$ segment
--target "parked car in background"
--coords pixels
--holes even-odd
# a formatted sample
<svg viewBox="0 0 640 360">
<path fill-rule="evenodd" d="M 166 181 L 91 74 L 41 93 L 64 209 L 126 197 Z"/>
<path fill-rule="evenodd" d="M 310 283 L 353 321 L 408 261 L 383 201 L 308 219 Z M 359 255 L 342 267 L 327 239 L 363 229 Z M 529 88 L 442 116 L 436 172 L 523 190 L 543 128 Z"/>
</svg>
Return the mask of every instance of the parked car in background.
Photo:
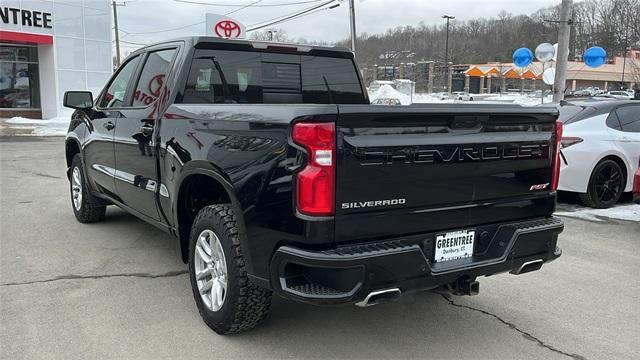
<svg viewBox="0 0 640 360">
<path fill-rule="evenodd" d="M 617 91 L 610 91 L 606 93 L 596 95 L 599 97 L 605 97 L 613 99 L 628 100 L 629 100 L 633 99 L 633 95 L 626 91 L 619 90 Z"/>
<path fill-rule="evenodd" d="M 634 202 L 640 204 L 640 162 L 635 174 L 634 177 L 633 194 Z"/>
<path fill-rule="evenodd" d="M 448 100 L 454 98 L 451 96 L 453 95 L 446 92 L 437 92 L 439 93 L 434 93 L 430 95 L 432 96 L 439 99 L 440 100 Z"/>
<path fill-rule="evenodd" d="M 633 175 L 637 172 L 640 153 L 640 104 L 634 101 L 603 101 L 599 102 L 562 103 L 559 120 L 565 124 L 561 143 L 561 175 L 558 189 L 578 193 L 583 203 L 594 208 L 607 208 L 617 203 L 622 193 L 632 191 Z"/>
<path fill-rule="evenodd" d="M 398 106 L 402 105 L 399 99 L 393 98 L 379 98 L 374 100 L 370 103 L 373 105 L 379 105 L 394 106 Z"/>
<path fill-rule="evenodd" d="M 474 100 L 473 96 L 466 92 L 453 92 L 452 95 L 454 99 L 465 101 L 472 101 Z"/>
</svg>

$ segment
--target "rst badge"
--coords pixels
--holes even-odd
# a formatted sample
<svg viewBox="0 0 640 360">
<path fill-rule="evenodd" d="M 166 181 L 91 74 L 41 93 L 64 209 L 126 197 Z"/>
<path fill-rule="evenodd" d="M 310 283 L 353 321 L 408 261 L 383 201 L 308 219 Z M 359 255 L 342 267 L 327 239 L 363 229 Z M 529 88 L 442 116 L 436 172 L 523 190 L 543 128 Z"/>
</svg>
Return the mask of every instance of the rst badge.
<svg viewBox="0 0 640 360">
<path fill-rule="evenodd" d="M 543 184 L 539 184 L 533 185 L 530 187 L 530 191 L 544 190 L 545 189 L 549 186 L 549 183 L 545 183 Z"/>
</svg>

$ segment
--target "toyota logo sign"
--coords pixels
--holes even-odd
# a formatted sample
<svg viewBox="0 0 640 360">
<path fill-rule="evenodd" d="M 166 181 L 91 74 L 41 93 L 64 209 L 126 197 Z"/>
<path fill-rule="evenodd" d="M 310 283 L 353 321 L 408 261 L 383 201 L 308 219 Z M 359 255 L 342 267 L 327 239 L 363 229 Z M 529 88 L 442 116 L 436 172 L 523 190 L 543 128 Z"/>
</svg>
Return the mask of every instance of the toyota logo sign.
<svg viewBox="0 0 640 360">
<path fill-rule="evenodd" d="M 214 27 L 214 31 L 218 36 L 228 38 L 235 38 L 239 37 L 241 33 L 241 29 L 239 25 L 235 22 L 231 20 L 223 20 L 216 23 Z"/>
<path fill-rule="evenodd" d="M 214 36 L 229 39 L 242 38 L 246 38 L 246 29 L 243 24 L 236 20 L 223 15 L 207 13 L 206 16 L 206 34 L 209 36 Z"/>
</svg>

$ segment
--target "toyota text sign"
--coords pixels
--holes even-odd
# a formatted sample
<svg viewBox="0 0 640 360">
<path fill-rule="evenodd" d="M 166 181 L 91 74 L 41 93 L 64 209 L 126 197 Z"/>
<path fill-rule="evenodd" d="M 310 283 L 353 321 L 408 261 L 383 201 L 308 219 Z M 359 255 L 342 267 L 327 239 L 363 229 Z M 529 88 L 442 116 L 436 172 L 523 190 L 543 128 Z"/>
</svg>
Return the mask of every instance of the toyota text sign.
<svg viewBox="0 0 640 360">
<path fill-rule="evenodd" d="M 246 32 L 245 26 L 239 22 L 231 18 L 216 14 L 206 13 L 206 34 L 209 36 L 213 36 L 225 38 L 245 38 Z"/>
</svg>

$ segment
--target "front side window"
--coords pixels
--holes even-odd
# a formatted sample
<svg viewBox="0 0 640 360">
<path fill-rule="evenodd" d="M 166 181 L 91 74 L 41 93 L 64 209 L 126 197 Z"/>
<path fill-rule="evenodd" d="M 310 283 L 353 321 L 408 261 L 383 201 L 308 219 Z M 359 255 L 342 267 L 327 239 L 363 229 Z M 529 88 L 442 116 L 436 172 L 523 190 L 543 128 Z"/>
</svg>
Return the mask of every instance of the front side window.
<svg viewBox="0 0 640 360">
<path fill-rule="evenodd" d="M 111 82 L 102 97 L 99 106 L 103 108 L 122 107 L 124 101 L 128 84 L 132 77 L 141 56 L 136 56 L 123 65 Z"/>
<path fill-rule="evenodd" d="M 625 132 L 640 132 L 640 106 L 636 105 L 629 105 L 625 106 L 622 106 L 615 110 L 620 123 L 621 130 Z"/>
<path fill-rule="evenodd" d="M 150 52 L 145 63 L 141 73 L 133 95 L 133 107 L 147 106 L 151 105 L 160 95 L 165 85 L 165 78 L 170 69 L 171 63 L 177 49 L 169 49 Z"/>
<path fill-rule="evenodd" d="M 37 48 L 28 46 L 19 46 L 0 44 L 0 108 L 40 108 L 38 65 Z"/>
</svg>

